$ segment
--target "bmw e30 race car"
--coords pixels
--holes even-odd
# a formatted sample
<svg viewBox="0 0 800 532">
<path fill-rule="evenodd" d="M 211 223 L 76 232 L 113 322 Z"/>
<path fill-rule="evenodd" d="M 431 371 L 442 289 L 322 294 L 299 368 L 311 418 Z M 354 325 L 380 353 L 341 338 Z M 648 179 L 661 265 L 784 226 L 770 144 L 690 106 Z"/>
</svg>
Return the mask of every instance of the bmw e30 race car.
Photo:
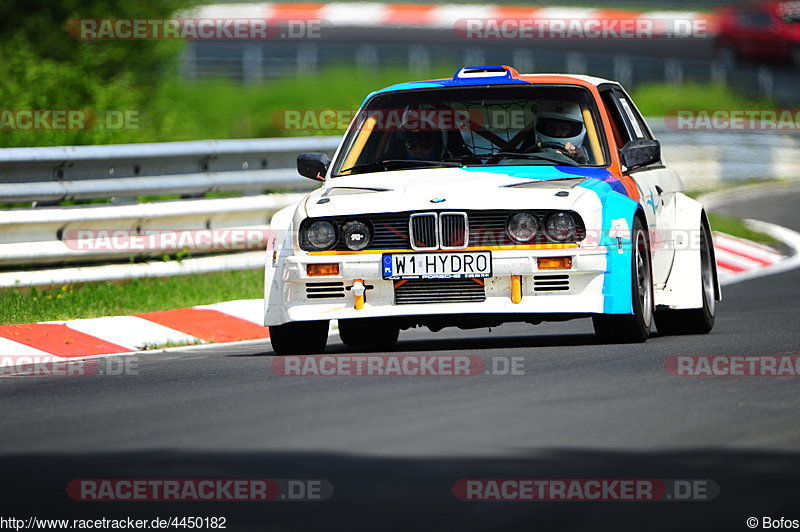
<svg viewBox="0 0 800 532">
<path fill-rule="evenodd" d="M 370 94 L 353 120 L 332 160 L 321 152 L 298 155 L 298 173 L 323 183 L 295 206 L 280 211 L 272 218 L 265 277 L 265 317 L 274 350 L 278 355 L 319 353 L 325 349 L 330 320 L 338 320 L 340 338 L 348 346 L 386 348 L 396 343 L 400 329 L 422 326 L 436 332 L 444 327 L 477 328 L 509 322 L 539 323 L 591 316 L 597 336 L 606 342 L 644 342 L 654 320 L 660 334 L 708 333 L 713 328 L 716 302 L 721 296 L 709 224 L 702 205 L 684 194 L 680 177 L 662 162 L 660 145 L 625 90 L 616 82 L 580 75 L 521 75 L 508 65 L 461 68 L 453 78 L 395 85 Z"/>
</svg>

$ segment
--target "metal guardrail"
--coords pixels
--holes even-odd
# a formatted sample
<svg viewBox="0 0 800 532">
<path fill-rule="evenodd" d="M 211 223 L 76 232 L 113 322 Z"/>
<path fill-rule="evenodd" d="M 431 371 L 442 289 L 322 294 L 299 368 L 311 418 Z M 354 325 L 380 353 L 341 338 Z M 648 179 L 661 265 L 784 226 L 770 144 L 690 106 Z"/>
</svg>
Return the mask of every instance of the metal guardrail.
<svg viewBox="0 0 800 532">
<path fill-rule="evenodd" d="M 0 149 L 0 203 L 31 202 L 51 202 L 71 200 L 111 198 L 133 198 L 141 196 L 178 194 L 188 196 L 199 196 L 206 193 L 231 191 L 257 193 L 279 189 L 312 189 L 313 182 L 299 179 L 295 169 L 297 153 L 305 151 L 323 151 L 332 153 L 338 144 L 339 137 L 318 137 L 196 141 L 121 145 Z"/>
<path fill-rule="evenodd" d="M 679 173 L 687 189 L 711 189 L 724 182 L 731 183 L 755 180 L 775 179 L 792 180 L 800 178 L 796 161 L 800 160 L 800 131 L 789 133 L 766 131 L 686 131 L 670 129 L 661 118 L 649 118 L 648 122 L 656 138 L 661 141 L 665 162 Z"/>
<path fill-rule="evenodd" d="M 272 213 L 299 200 L 300 194 L 285 194 L 315 188 L 314 182 L 299 176 L 295 169 L 296 154 L 303 151 L 334 151 L 340 137 L 300 137 L 279 139 L 233 140 L 52 148 L 20 148 L 0 150 L 0 203 L 53 201 L 116 197 L 129 201 L 137 196 L 175 194 L 190 196 L 219 191 L 236 191 L 254 195 L 212 199 L 189 199 L 117 205 L 39 206 L 0 210 L 0 269 L 0 286 L 30 285 L 180 274 L 258 267 L 263 261 L 264 238 L 236 248 L 242 252 L 196 257 L 219 250 L 195 250 L 185 264 L 157 262 L 131 265 L 132 261 L 174 253 L 176 248 L 165 239 L 164 246 L 78 249 L 68 238 L 80 231 L 119 231 L 132 235 L 160 232 L 189 235 L 202 231 L 234 229 L 266 234 Z M 679 131 L 668 128 L 662 119 L 647 119 L 657 138 L 662 141 L 665 161 L 681 175 L 688 189 L 714 188 L 719 182 L 770 178 L 797 179 L 796 161 L 800 159 L 800 136 L 770 132 L 725 132 Z M 279 190 L 285 193 L 262 194 Z"/>
</svg>

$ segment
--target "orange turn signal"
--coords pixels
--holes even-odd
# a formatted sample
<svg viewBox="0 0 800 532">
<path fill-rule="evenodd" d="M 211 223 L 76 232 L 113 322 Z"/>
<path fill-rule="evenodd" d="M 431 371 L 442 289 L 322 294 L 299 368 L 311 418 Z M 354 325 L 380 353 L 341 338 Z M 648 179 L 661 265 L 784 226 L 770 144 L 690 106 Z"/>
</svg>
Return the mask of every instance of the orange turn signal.
<svg viewBox="0 0 800 532">
<path fill-rule="evenodd" d="M 307 264 L 307 276 L 330 276 L 339 275 L 339 263 L 322 263 L 320 264 Z"/>
<path fill-rule="evenodd" d="M 538 257 L 538 270 L 551 270 L 572 269 L 572 257 Z"/>
</svg>

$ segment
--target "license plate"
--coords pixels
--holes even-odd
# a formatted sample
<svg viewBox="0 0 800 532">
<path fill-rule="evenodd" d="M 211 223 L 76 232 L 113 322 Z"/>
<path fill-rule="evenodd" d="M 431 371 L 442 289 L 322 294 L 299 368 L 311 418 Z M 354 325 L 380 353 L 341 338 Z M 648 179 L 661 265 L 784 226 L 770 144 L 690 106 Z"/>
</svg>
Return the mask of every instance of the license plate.
<svg viewBox="0 0 800 532">
<path fill-rule="evenodd" d="M 486 278 L 492 276 L 491 251 L 481 251 L 479 252 L 456 252 L 384 254 L 382 264 L 383 278 L 389 280 L 412 279 L 448 279 L 471 278 Z"/>
</svg>

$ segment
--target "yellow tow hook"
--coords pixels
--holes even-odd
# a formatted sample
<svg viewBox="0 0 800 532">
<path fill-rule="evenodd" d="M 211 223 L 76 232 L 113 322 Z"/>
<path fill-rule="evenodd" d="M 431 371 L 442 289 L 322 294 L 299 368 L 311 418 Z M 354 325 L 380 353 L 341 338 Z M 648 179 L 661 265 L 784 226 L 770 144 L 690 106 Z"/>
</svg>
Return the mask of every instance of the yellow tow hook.
<svg viewBox="0 0 800 532">
<path fill-rule="evenodd" d="M 365 301 L 365 291 L 366 289 L 362 279 L 356 279 L 351 289 L 354 296 L 354 306 L 355 310 L 360 310 L 363 308 Z"/>
<path fill-rule="evenodd" d="M 521 275 L 511 275 L 511 285 L 512 291 L 511 298 L 513 304 L 519 304 L 522 299 L 522 284 Z"/>
</svg>

